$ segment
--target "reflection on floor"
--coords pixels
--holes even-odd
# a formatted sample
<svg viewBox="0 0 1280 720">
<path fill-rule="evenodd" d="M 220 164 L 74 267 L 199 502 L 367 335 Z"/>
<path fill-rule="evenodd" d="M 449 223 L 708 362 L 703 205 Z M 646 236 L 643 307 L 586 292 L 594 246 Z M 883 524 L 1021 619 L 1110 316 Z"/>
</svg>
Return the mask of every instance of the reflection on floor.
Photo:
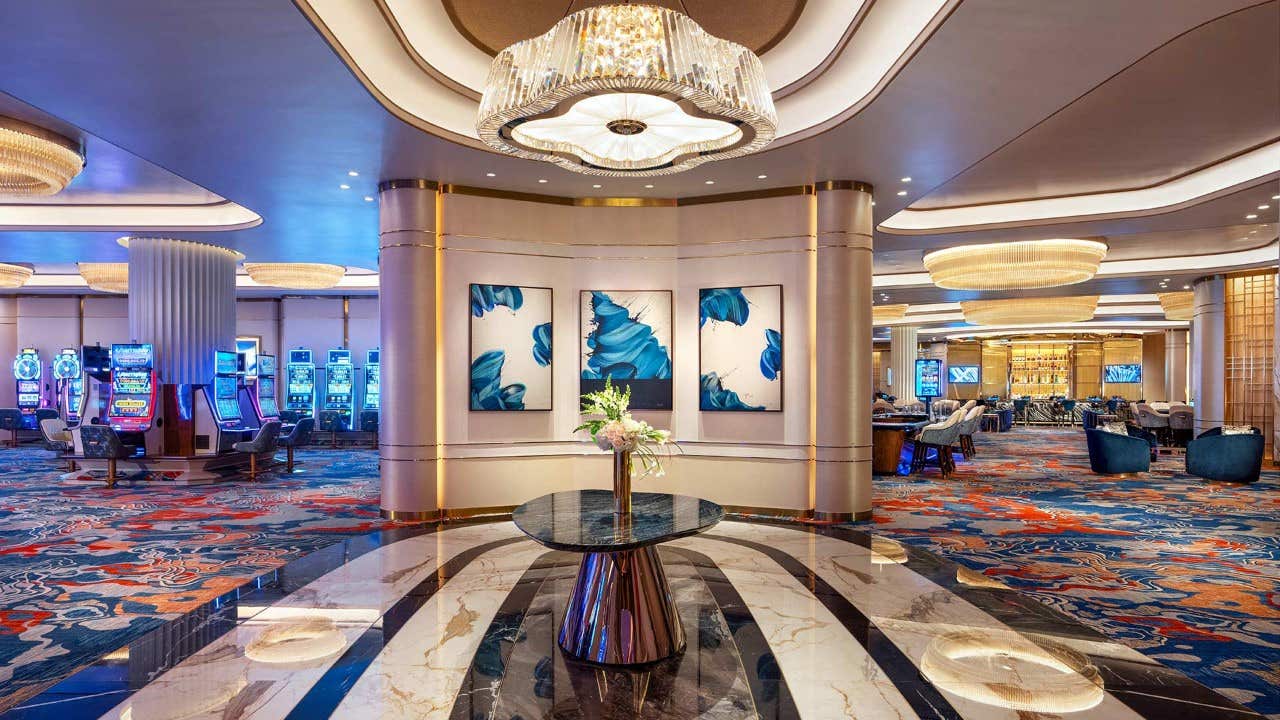
<svg viewBox="0 0 1280 720">
<path fill-rule="evenodd" d="M 554 638 L 577 560 L 527 541 L 509 522 L 452 527 L 439 531 L 397 529 L 343 542 L 341 552 L 321 552 L 281 568 L 277 579 L 226 603 L 206 605 L 10 711 L 6 718 L 100 717 L 121 720 L 193 718 L 417 718 L 442 720 L 564 718 L 999 718 L 1051 717 L 1220 719 L 1257 718 L 1255 714 L 1118 643 L 1113 643 L 1011 590 L 964 583 L 956 566 L 923 551 L 844 528 L 813 529 L 729 521 L 707 534 L 663 545 L 662 553 L 691 643 L 682 655 L 646 668 L 604 669 L 565 660 Z"/>
<path fill-rule="evenodd" d="M 981 433 L 974 437 L 980 454 L 946 481 L 933 469 L 923 478 L 876 478 L 875 532 L 931 550 L 1026 593 L 1265 714 L 1280 716 L 1280 485 L 1280 472 L 1269 468 L 1260 482 L 1246 486 L 1215 485 L 1183 473 L 1183 459 L 1161 457 L 1149 473 L 1122 480 L 1092 475 L 1080 430 L 1020 428 L 1005 434 Z"/>
</svg>

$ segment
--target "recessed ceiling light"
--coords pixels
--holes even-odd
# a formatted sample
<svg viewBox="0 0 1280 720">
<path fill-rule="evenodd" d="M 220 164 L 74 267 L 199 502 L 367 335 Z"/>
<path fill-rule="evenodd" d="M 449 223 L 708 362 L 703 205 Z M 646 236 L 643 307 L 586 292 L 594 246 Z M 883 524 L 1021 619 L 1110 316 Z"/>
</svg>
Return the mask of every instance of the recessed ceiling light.
<svg viewBox="0 0 1280 720">
<path fill-rule="evenodd" d="M 340 184 L 339 188 L 345 190 L 350 189 L 350 185 L 343 183 L 345 184 Z"/>
<path fill-rule="evenodd" d="M 1280 200 L 1280 194 L 1276 194 L 1278 195 L 1274 195 L 1270 198 L 1273 200 Z"/>
<path fill-rule="evenodd" d="M 769 176 L 766 174 L 761 174 L 757 176 L 757 179 L 765 179 Z"/>
<path fill-rule="evenodd" d="M 1189 285 L 1184 285 L 1183 288 L 1183 290 L 1191 290 L 1193 286 Z"/>
<path fill-rule="evenodd" d="M 375 199 L 371 196 L 366 195 L 363 199 L 367 202 L 371 202 Z"/>
<path fill-rule="evenodd" d="M 1255 219 L 1259 216 L 1256 214 L 1246 214 L 1245 219 Z"/>
<path fill-rule="evenodd" d="M 875 202 L 873 199 L 871 202 L 871 206 L 874 207 L 876 203 Z"/>
<path fill-rule="evenodd" d="M 1162 282 L 1166 282 L 1166 283 L 1170 281 L 1170 278 L 1164 278 L 1163 280 L 1162 278 Z"/>
<path fill-rule="evenodd" d="M 904 183 L 910 183 L 912 180 L 912 178 L 908 176 L 907 177 L 903 177 L 899 180 Z"/>
<path fill-rule="evenodd" d="M 1257 207 L 1258 210 L 1266 210 L 1270 208 L 1270 204 L 1262 204 Z"/>
<path fill-rule="evenodd" d="M 716 181 L 712 180 L 708 180 L 703 184 L 710 185 L 714 185 Z"/>
<path fill-rule="evenodd" d="M 544 184 L 548 182 L 548 180 L 546 179 L 538 179 L 538 183 L 540 183 Z"/>
<path fill-rule="evenodd" d="M 907 191 L 903 190 L 904 191 L 898 191 L 897 194 L 899 196 L 903 196 L 907 195 Z"/>
<path fill-rule="evenodd" d="M 360 174 L 356 171 L 352 170 L 347 172 L 347 174 L 352 177 L 356 177 Z"/>
<path fill-rule="evenodd" d="M 654 185 L 650 184 L 647 184 L 644 186 L 646 189 L 650 189 L 654 188 Z"/>
<path fill-rule="evenodd" d="M 491 172 L 487 172 L 486 175 L 488 177 L 495 177 L 496 175 L 495 173 Z"/>
<path fill-rule="evenodd" d="M 602 187 L 602 185 L 600 184 L 593 184 L 592 187 L 598 189 Z"/>
</svg>

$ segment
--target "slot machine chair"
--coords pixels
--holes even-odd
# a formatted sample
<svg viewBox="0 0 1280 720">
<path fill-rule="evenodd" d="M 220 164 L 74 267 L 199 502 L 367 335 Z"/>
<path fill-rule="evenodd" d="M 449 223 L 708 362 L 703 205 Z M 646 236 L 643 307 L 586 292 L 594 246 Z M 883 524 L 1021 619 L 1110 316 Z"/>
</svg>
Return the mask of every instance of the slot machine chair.
<svg viewBox="0 0 1280 720">
<path fill-rule="evenodd" d="M 61 418 L 55 417 L 53 418 L 45 418 L 40 421 L 39 427 L 45 448 L 62 456 L 74 451 L 74 442 L 65 422 Z M 75 471 L 75 461 L 68 457 L 66 461 L 68 471 Z"/>
<path fill-rule="evenodd" d="M 291 427 L 290 431 L 279 436 L 277 444 L 286 448 L 286 472 L 290 473 L 294 472 L 294 459 L 295 449 L 310 443 L 315 424 L 314 418 L 308 416 L 302 418 Z"/>
<path fill-rule="evenodd" d="M 319 415 L 320 421 L 320 431 L 331 433 L 331 447 L 336 448 L 338 444 L 338 433 L 346 429 L 341 413 L 335 410 L 322 410 Z"/>
<path fill-rule="evenodd" d="M 132 458 L 137 450 L 136 446 L 123 444 L 114 429 L 107 425 L 82 425 L 79 429 L 85 459 L 107 459 L 107 488 L 114 488 L 118 479 L 117 468 L 118 460 Z"/>
<path fill-rule="evenodd" d="M 18 446 L 18 432 L 23 426 L 23 419 L 21 411 L 15 408 L 5 408 L 0 410 L 0 431 L 6 430 L 10 432 L 10 438 L 5 443 L 8 447 L 15 448 Z"/>
<path fill-rule="evenodd" d="M 232 449 L 239 452 L 248 453 L 250 458 L 249 479 L 256 480 L 258 475 L 257 462 L 256 458 L 259 453 L 274 452 L 277 446 L 277 441 L 282 426 L 279 421 L 271 421 L 262 425 L 255 434 L 252 440 L 234 443 Z"/>
<path fill-rule="evenodd" d="M 368 432 L 372 434 L 372 447 L 378 448 L 379 419 L 380 415 L 378 410 L 362 410 L 359 417 L 360 430 L 364 432 Z"/>
</svg>

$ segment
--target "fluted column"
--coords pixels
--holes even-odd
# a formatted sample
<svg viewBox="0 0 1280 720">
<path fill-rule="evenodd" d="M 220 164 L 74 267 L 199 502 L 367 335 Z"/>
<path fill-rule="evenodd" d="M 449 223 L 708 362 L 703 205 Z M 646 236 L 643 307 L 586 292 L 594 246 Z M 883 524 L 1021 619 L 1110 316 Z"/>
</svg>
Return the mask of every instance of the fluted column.
<svg viewBox="0 0 1280 720">
<path fill-rule="evenodd" d="M 1274 341 L 1273 360 L 1273 434 L 1272 457 L 1274 465 L 1280 466 L 1280 277 L 1277 277 L 1274 313 L 1275 325 L 1273 336 Z"/>
<path fill-rule="evenodd" d="M 1165 330 L 1164 336 L 1165 344 L 1165 401 L 1172 403 L 1178 403 L 1187 401 L 1187 357 L 1188 331 L 1180 329 Z"/>
<path fill-rule="evenodd" d="M 156 371 L 163 385 L 200 385 L 209 383 L 214 375 L 214 350 L 235 351 L 235 275 L 239 254 L 221 247 L 188 241 L 159 238 L 130 238 L 128 245 L 129 284 L 128 305 L 130 340 L 154 345 Z"/>
<path fill-rule="evenodd" d="M 1195 404 L 1195 430 L 1197 434 L 1223 424 L 1225 415 L 1225 283 L 1223 277 L 1219 275 L 1200 279 L 1195 283 L 1192 328 L 1192 359 L 1191 390 Z"/>
<path fill-rule="evenodd" d="M 860 182 L 830 182 L 817 185 L 816 411 L 814 519 L 832 521 L 870 518 L 872 498 L 871 470 L 872 334 L 872 235 L 871 186 Z"/>
<path fill-rule="evenodd" d="M 399 519 L 426 520 L 439 518 L 437 475 L 436 329 L 437 195 L 436 184 L 420 180 L 387 181 L 380 186 L 380 220 L 379 235 L 381 383 L 383 388 L 379 439 L 382 516 Z"/>
<path fill-rule="evenodd" d="M 915 394 L 915 362 L 918 357 L 918 328 L 914 326 L 899 326 L 890 327 L 891 365 L 893 371 L 892 394 L 897 398 L 896 403 L 902 405 L 916 402 L 918 398 Z"/>
</svg>

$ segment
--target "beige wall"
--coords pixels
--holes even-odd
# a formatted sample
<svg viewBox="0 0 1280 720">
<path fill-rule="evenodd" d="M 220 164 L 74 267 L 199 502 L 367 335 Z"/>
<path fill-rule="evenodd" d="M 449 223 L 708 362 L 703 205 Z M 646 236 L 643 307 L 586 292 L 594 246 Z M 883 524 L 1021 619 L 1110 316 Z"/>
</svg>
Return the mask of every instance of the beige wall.
<svg viewBox="0 0 1280 720">
<path fill-rule="evenodd" d="M 1147 333 L 1142 336 L 1142 390 L 1143 398 L 1149 401 L 1155 400 L 1166 401 L 1171 400 L 1165 397 L 1166 393 L 1165 362 L 1165 338 L 1163 332 Z"/>
</svg>

